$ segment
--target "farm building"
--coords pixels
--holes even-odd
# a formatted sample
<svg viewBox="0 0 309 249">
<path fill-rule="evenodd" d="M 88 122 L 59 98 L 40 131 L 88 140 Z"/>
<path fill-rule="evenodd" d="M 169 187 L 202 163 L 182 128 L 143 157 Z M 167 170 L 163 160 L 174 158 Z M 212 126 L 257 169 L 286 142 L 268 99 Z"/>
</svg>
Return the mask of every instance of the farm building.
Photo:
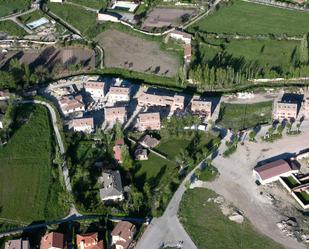
<svg viewBox="0 0 309 249">
<path fill-rule="evenodd" d="M 262 185 L 276 181 L 278 181 L 280 177 L 287 177 L 295 173 L 299 173 L 299 170 L 293 162 L 292 161 L 291 165 L 286 161 L 282 159 L 276 161 L 268 163 L 258 167 L 254 168 L 253 172 L 256 178 Z"/>
</svg>

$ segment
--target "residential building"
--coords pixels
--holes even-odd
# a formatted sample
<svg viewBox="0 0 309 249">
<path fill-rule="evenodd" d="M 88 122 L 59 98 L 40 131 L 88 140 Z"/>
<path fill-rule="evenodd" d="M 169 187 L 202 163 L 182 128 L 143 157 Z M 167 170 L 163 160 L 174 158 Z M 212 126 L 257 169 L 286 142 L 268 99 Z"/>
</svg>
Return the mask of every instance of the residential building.
<svg viewBox="0 0 309 249">
<path fill-rule="evenodd" d="M 290 165 L 287 161 L 280 159 L 281 160 L 274 161 L 255 168 L 254 168 L 253 172 L 257 180 L 263 185 L 269 183 L 279 180 L 280 177 L 287 177 L 295 173 L 299 172 L 299 170 L 293 162 L 292 161 Z"/>
<path fill-rule="evenodd" d="M 84 88 L 86 92 L 90 93 L 92 98 L 95 99 L 100 99 L 104 98 L 105 94 L 104 89 L 105 85 L 104 82 L 97 81 L 91 80 L 84 84 Z"/>
<path fill-rule="evenodd" d="M 127 221 L 119 221 L 113 230 L 111 234 L 112 236 L 112 244 L 115 245 L 116 249 L 128 249 L 130 245 L 132 242 L 134 235 L 136 231 L 135 225 Z"/>
<path fill-rule="evenodd" d="M 90 118 L 77 118 L 72 120 L 72 127 L 74 131 L 81 132 L 90 133 L 94 131 L 94 121 L 92 117 Z"/>
<path fill-rule="evenodd" d="M 65 115 L 76 112 L 85 111 L 85 106 L 83 102 L 83 99 L 81 95 L 78 95 L 74 97 L 71 95 L 69 96 L 63 96 L 59 101 L 59 105 L 61 109 L 63 114 Z"/>
<path fill-rule="evenodd" d="M 152 113 L 142 113 L 138 115 L 137 122 L 137 128 L 139 131 L 152 130 L 160 130 L 161 128 L 160 112 L 154 112 Z"/>
<path fill-rule="evenodd" d="M 124 0 L 119 1 L 115 0 L 114 2 L 113 0 L 113 4 L 111 8 L 111 9 L 115 9 L 115 10 L 119 9 L 124 10 L 129 12 L 133 12 L 138 8 L 139 4 L 139 3 L 136 2 L 138 1 L 122 1 Z"/>
<path fill-rule="evenodd" d="M 170 37 L 174 39 L 179 40 L 185 43 L 186 44 L 191 44 L 192 35 L 189 34 L 178 30 L 175 30 L 170 33 Z"/>
<path fill-rule="evenodd" d="M 114 14 L 113 15 L 109 13 L 105 13 L 99 12 L 97 14 L 97 20 L 103 22 L 108 22 L 106 21 L 115 22 L 120 22 L 120 17 L 118 15 Z"/>
<path fill-rule="evenodd" d="M 40 245 L 40 249 L 64 249 L 65 247 L 64 235 L 60 233 L 54 232 L 52 232 L 47 234 L 42 237 Z"/>
<path fill-rule="evenodd" d="M 102 186 L 100 190 L 100 197 L 102 201 L 121 201 L 124 199 L 123 190 L 121 179 L 121 175 L 120 175 L 119 171 L 105 170 L 107 171 L 103 171 L 102 176 L 100 179 Z"/>
<path fill-rule="evenodd" d="M 78 249 L 104 249 L 104 245 L 103 240 L 98 240 L 98 233 L 96 232 L 92 233 L 89 233 L 81 235 L 79 234 L 76 235 L 76 242 Z"/>
<path fill-rule="evenodd" d="M 0 90 L 0 100 L 6 100 L 10 98 L 10 95 L 9 90 L 5 89 L 6 90 Z"/>
<path fill-rule="evenodd" d="M 135 151 L 134 153 L 135 159 L 141 161 L 148 160 L 148 153 L 146 148 L 145 150 L 142 146 L 138 146 Z"/>
<path fill-rule="evenodd" d="M 160 141 L 157 139 L 149 135 L 145 135 L 139 142 L 143 147 L 148 148 L 152 148 L 156 147 L 159 143 Z"/>
<path fill-rule="evenodd" d="M 171 111 L 175 111 L 177 109 L 183 109 L 184 107 L 184 96 L 178 95 L 173 96 L 163 95 L 159 95 L 147 93 L 143 93 L 139 96 L 138 101 L 138 105 L 143 106 L 149 107 L 150 106 L 160 106 L 164 107 L 165 106 L 169 106 L 171 107 Z"/>
<path fill-rule="evenodd" d="M 191 62 L 191 58 L 192 52 L 191 44 L 186 44 L 184 48 L 184 58 L 185 64 L 189 64 Z"/>
<path fill-rule="evenodd" d="M 121 123 L 122 125 L 127 119 L 127 115 L 126 108 L 124 107 L 105 107 L 105 122 L 110 124 L 114 124 L 117 122 Z"/>
<path fill-rule="evenodd" d="M 207 117 L 207 118 L 211 118 L 211 111 L 212 103 L 211 101 L 207 101 L 200 99 L 196 97 L 194 97 L 191 102 L 191 109 L 192 113 Z"/>
<path fill-rule="evenodd" d="M 112 86 L 109 91 L 108 94 L 108 102 L 112 103 L 121 102 L 126 102 L 130 101 L 130 88 L 128 87 Z"/>
<path fill-rule="evenodd" d="M 294 119 L 294 121 L 297 117 L 298 111 L 298 105 L 297 103 L 281 102 L 277 102 L 275 108 L 274 118 L 279 120 L 288 119 Z"/>
<path fill-rule="evenodd" d="M 116 139 L 115 146 L 113 148 L 114 156 L 115 160 L 119 163 L 121 164 L 122 162 L 122 147 L 124 144 L 124 140 L 122 139 L 118 139 L 117 141 Z"/>
<path fill-rule="evenodd" d="M 5 247 L 3 248 L 8 249 L 30 249 L 30 244 L 28 238 L 27 240 L 19 239 L 15 239 L 11 240 L 7 240 L 9 241 L 5 242 Z"/>
</svg>

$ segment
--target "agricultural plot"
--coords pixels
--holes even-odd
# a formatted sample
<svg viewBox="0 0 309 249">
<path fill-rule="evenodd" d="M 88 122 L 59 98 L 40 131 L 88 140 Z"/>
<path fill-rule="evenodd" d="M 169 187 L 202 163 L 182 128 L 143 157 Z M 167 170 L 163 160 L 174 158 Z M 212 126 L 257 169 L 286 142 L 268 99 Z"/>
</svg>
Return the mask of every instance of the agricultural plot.
<svg viewBox="0 0 309 249">
<path fill-rule="evenodd" d="M 6 16 L 11 14 L 24 11 L 30 8 L 31 4 L 31 0 L 0 0 L 0 17 Z"/>
<path fill-rule="evenodd" d="M 0 24 L 0 33 L 6 34 L 10 36 L 14 36 L 21 37 L 27 34 L 25 30 L 12 21 L 11 20 L 7 20 L 5 21 L 1 21 Z"/>
<path fill-rule="evenodd" d="M 1 218 L 12 219 L 17 221 L 28 222 L 37 220 L 61 218 L 66 215 L 67 210 L 64 203 L 67 198 L 59 182 L 58 169 L 52 167 L 53 144 L 54 144 L 52 129 L 47 111 L 44 107 L 29 105 L 16 107 L 16 112 L 13 130 L 15 131 L 9 141 L 4 147 L 0 148 L 0 196 Z"/>
<path fill-rule="evenodd" d="M 29 65 L 30 69 L 34 69 L 38 66 L 43 66 L 51 71 L 51 72 L 57 69 L 64 70 L 78 64 L 85 69 L 89 68 L 93 68 L 95 65 L 95 55 L 94 51 L 89 49 L 77 47 L 56 48 L 56 47 L 51 46 L 41 50 L 30 50 L 14 52 L 10 52 L 0 57 L 0 69 L 7 69 L 11 60 L 15 58 L 19 59 L 21 62 Z"/>
<path fill-rule="evenodd" d="M 194 32 L 195 29 L 204 32 L 249 35 L 268 34 L 286 34 L 292 36 L 299 36 L 308 32 L 306 25 L 301 25 L 309 22 L 309 13 L 299 11 L 282 9 L 243 1 L 236 1 L 231 4 L 222 7 L 213 14 L 204 18 L 192 26 L 189 27 L 189 31 Z"/>
<path fill-rule="evenodd" d="M 209 201 L 210 198 L 214 198 L 218 197 L 215 193 L 207 189 L 196 188 L 192 190 L 187 190 L 182 199 L 179 212 L 180 220 L 184 227 L 195 244 L 199 248 L 205 248 L 220 249 L 222 248 L 237 249 L 241 248 L 252 249 L 266 248 L 271 249 L 282 249 L 281 246 L 270 239 L 258 233 L 247 219 L 241 224 L 236 223 L 223 214 L 218 205 L 212 201 Z"/>
<path fill-rule="evenodd" d="M 166 51 L 160 50 L 160 43 L 153 41 L 149 41 L 114 29 L 110 29 L 98 35 L 95 39 L 104 49 L 105 63 L 106 67 L 115 68 L 122 68 L 139 72 L 157 74 L 155 75 L 172 77 L 175 76 L 180 64 L 178 57 Z"/>
<path fill-rule="evenodd" d="M 236 131 L 247 128 L 250 128 L 263 123 L 269 123 L 272 119 L 272 100 L 267 102 L 263 102 L 254 104 L 234 104 L 222 103 L 220 108 L 220 112 L 218 122 L 221 126 L 226 128 L 230 128 Z"/>
<path fill-rule="evenodd" d="M 154 8 L 153 10 L 148 13 L 147 17 L 142 26 L 142 28 L 148 30 L 153 28 L 174 27 L 187 21 L 196 13 L 196 9 L 191 9 L 185 8 L 187 9 L 177 8 Z"/>
<path fill-rule="evenodd" d="M 216 66 L 216 58 L 223 52 L 232 57 L 226 62 L 234 68 L 243 68 L 247 65 L 255 65 L 256 68 L 266 68 L 270 69 L 275 68 L 280 71 L 287 72 L 293 64 L 293 63 L 299 59 L 300 49 L 300 41 L 276 40 L 236 40 L 236 39 L 226 42 L 224 40 L 214 39 L 206 39 L 209 44 L 205 43 L 201 43 L 197 48 L 201 62 Z"/>
</svg>

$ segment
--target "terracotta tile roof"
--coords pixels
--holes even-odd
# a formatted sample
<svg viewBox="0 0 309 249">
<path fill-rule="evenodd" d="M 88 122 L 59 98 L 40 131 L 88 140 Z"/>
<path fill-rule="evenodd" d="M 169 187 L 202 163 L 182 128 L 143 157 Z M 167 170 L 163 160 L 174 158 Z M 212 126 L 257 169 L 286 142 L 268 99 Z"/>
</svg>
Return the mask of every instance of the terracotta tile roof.
<svg viewBox="0 0 309 249">
<path fill-rule="evenodd" d="M 154 112 L 152 113 L 143 113 L 139 114 L 138 119 L 139 117 L 139 122 L 141 123 L 145 123 L 160 122 L 160 113 L 158 112 Z"/>
<path fill-rule="evenodd" d="M 81 95 L 78 95 L 74 97 L 72 96 L 66 96 L 62 97 L 59 101 L 61 108 L 66 111 L 78 108 L 80 108 L 84 107 L 83 99 Z"/>
<path fill-rule="evenodd" d="M 113 230 L 111 234 L 113 236 L 117 236 L 121 237 L 124 241 L 120 241 L 122 240 L 116 242 L 116 245 L 121 245 L 125 248 L 129 248 L 128 247 L 132 241 L 135 231 L 135 225 L 127 221 L 120 221 Z"/>
<path fill-rule="evenodd" d="M 41 240 L 40 249 L 48 249 L 53 247 L 54 248 L 59 248 L 63 249 L 64 247 L 64 235 L 60 233 L 55 232 L 51 232 L 43 236 Z"/>
<path fill-rule="evenodd" d="M 122 162 L 122 158 L 121 154 L 122 156 L 122 151 L 121 146 L 117 145 L 116 144 L 113 148 L 114 156 L 115 160 L 119 162 L 120 163 Z"/>
<path fill-rule="evenodd" d="M 97 89 L 102 90 L 104 87 L 104 82 L 96 81 L 89 81 L 85 83 L 85 88 L 92 89 Z"/>
<path fill-rule="evenodd" d="M 15 239 L 13 240 L 9 240 L 6 242 L 5 243 L 5 249 L 30 249 L 30 247 L 29 240 Z"/>
<path fill-rule="evenodd" d="M 124 95 L 128 95 L 130 91 L 130 88 L 126 87 L 120 87 L 112 86 L 111 88 L 110 86 L 109 94 L 115 94 L 120 95 L 118 94 Z"/>
<path fill-rule="evenodd" d="M 279 160 L 265 164 L 254 169 L 260 176 L 262 180 L 265 180 L 288 172 L 293 170 L 289 164 L 289 163 L 284 160 L 281 159 Z"/>
<path fill-rule="evenodd" d="M 73 119 L 73 127 L 87 126 L 91 126 L 92 129 L 94 126 L 94 122 L 93 118 L 76 118 L 78 119 Z"/>
<path fill-rule="evenodd" d="M 104 249 L 104 245 L 103 240 L 99 241 L 98 240 L 98 233 L 96 232 L 92 233 L 89 233 L 81 235 L 77 234 L 76 239 L 78 248 L 87 249 Z"/>
</svg>

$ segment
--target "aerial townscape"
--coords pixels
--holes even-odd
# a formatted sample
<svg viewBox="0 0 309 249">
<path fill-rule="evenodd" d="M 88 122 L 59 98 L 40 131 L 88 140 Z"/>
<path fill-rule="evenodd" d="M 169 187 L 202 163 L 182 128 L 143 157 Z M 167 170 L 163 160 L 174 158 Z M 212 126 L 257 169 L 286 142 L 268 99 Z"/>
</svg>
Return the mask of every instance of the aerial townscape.
<svg viewBox="0 0 309 249">
<path fill-rule="evenodd" d="M 309 249 L 309 28 L 309 0 L 27 0 L 0 0 L 0 249 L 290 249 Z"/>
</svg>

